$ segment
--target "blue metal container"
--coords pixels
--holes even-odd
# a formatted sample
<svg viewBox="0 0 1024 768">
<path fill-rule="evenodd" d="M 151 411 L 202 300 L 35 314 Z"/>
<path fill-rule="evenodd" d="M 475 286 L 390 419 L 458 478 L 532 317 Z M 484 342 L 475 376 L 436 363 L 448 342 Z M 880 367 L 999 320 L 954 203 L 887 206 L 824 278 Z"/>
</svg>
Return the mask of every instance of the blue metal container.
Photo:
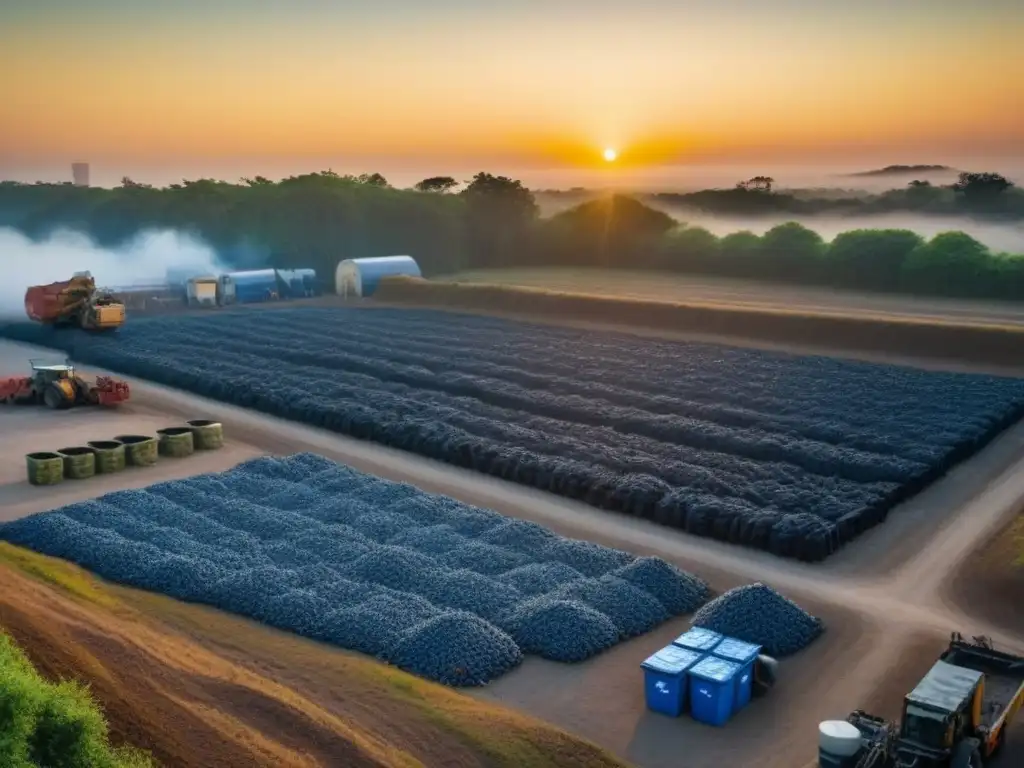
<svg viewBox="0 0 1024 768">
<path fill-rule="evenodd" d="M 735 682 L 734 712 L 737 712 L 750 702 L 752 691 L 753 668 L 757 658 L 761 652 L 762 646 L 746 642 L 735 638 L 726 637 L 712 650 L 714 656 L 739 664 L 741 668 Z"/>
<path fill-rule="evenodd" d="M 279 296 L 279 287 L 277 273 L 272 269 L 261 270 L 229 273 L 224 277 L 233 287 L 234 300 L 240 303 L 252 303 L 266 301 Z"/>
<path fill-rule="evenodd" d="M 690 690 L 690 705 L 692 717 L 699 722 L 714 726 L 721 726 L 726 724 L 733 713 L 733 704 L 735 692 L 735 681 L 741 669 L 739 664 L 712 656 L 706 656 L 689 670 Z"/>
<path fill-rule="evenodd" d="M 681 647 L 708 653 L 725 637 L 722 634 L 706 629 L 699 627 L 692 627 L 692 628 L 674 640 L 673 644 Z"/>
<path fill-rule="evenodd" d="M 674 717 L 679 717 L 685 709 L 687 689 L 686 671 L 704 656 L 699 652 L 669 645 L 649 657 L 641 664 L 645 679 L 645 696 L 648 710 Z"/>
</svg>

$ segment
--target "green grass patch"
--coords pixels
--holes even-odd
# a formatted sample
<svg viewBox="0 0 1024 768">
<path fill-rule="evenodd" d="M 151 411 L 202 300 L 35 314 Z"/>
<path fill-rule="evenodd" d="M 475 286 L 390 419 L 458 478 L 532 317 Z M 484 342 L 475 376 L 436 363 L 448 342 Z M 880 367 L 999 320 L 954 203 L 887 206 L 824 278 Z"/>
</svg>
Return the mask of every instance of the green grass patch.
<svg viewBox="0 0 1024 768">
<path fill-rule="evenodd" d="M 6 565 L 26 575 L 46 583 L 78 599 L 106 607 L 113 607 L 118 603 L 113 597 L 94 577 L 74 564 L 59 559 L 38 554 L 26 549 L 14 546 L 6 542 L 0 542 L 0 564 Z"/>
<path fill-rule="evenodd" d="M 0 630 L 0 765 L 9 768 L 148 768 L 157 765 L 146 753 L 129 747 L 114 748 L 109 741 L 108 728 L 101 711 L 86 687 L 72 681 L 50 683 L 42 678 L 10 636 Z"/>
</svg>

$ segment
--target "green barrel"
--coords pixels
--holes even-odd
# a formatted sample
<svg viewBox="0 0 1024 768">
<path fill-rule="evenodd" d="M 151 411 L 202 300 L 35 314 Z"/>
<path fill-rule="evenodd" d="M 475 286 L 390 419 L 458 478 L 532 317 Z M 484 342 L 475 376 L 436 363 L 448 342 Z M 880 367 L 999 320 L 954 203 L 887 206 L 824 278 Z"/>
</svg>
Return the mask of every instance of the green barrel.
<svg viewBox="0 0 1024 768">
<path fill-rule="evenodd" d="M 91 441 L 86 444 L 95 452 L 96 472 L 102 474 L 109 474 L 122 471 L 126 466 L 125 445 L 115 440 L 108 441 Z"/>
<path fill-rule="evenodd" d="M 191 456 L 194 452 L 193 431 L 187 427 L 171 427 L 171 428 L 157 430 L 159 450 L 160 455 L 169 457 L 180 458 Z"/>
<path fill-rule="evenodd" d="M 28 480 L 30 484 L 39 486 L 44 485 L 54 485 L 62 482 L 64 478 L 64 460 L 59 454 L 52 452 L 35 452 L 26 455 L 27 471 Z"/>
<path fill-rule="evenodd" d="M 151 436 L 129 435 L 124 435 L 113 438 L 124 446 L 126 464 L 130 466 L 150 466 L 156 463 L 158 458 L 157 440 Z"/>
<path fill-rule="evenodd" d="M 91 448 L 84 446 L 75 446 L 60 449 L 56 452 L 63 458 L 64 477 L 77 480 L 92 478 L 96 473 L 96 455 Z"/>
<path fill-rule="evenodd" d="M 215 450 L 223 447 L 223 429 L 221 423 L 208 420 L 191 420 L 186 422 L 192 433 L 194 446 L 196 450 Z"/>
</svg>

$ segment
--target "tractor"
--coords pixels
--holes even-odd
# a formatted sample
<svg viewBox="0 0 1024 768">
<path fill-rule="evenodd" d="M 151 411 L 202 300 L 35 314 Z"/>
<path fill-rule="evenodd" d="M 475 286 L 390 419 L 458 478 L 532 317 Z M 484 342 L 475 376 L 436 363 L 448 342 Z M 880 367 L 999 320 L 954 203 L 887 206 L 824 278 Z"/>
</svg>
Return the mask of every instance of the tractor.
<svg viewBox="0 0 1024 768">
<path fill-rule="evenodd" d="M 129 399 L 130 393 L 127 382 L 104 376 L 97 377 L 94 384 L 90 384 L 78 375 L 70 359 L 56 365 L 40 360 L 30 360 L 31 376 L 17 376 L 0 379 L 0 403 L 15 404 L 44 405 L 52 409 L 65 409 L 81 405 L 115 406 Z"/>
</svg>

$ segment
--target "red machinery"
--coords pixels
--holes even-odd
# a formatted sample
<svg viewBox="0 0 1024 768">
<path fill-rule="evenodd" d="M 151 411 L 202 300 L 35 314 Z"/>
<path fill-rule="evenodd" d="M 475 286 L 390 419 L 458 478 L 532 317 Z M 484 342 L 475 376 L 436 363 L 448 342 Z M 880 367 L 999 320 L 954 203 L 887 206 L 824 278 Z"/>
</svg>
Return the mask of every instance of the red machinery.
<svg viewBox="0 0 1024 768">
<path fill-rule="evenodd" d="M 44 404 L 51 409 L 64 409 L 80 405 L 115 406 L 130 399 L 130 390 L 126 382 L 109 377 L 101 376 L 91 385 L 78 375 L 70 361 L 60 364 L 47 364 L 37 360 L 31 360 L 32 375 L 0 378 L 0 403 L 15 404 Z"/>
<path fill-rule="evenodd" d="M 97 290 L 94 279 L 88 272 L 82 272 L 66 281 L 28 288 L 25 295 L 25 308 L 27 316 L 32 320 L 56 327 L 77 327 L 91 331 L 112 331 L 123 325 L 125 317 L 125 305 L 110 294 Z"/>
</svg>

